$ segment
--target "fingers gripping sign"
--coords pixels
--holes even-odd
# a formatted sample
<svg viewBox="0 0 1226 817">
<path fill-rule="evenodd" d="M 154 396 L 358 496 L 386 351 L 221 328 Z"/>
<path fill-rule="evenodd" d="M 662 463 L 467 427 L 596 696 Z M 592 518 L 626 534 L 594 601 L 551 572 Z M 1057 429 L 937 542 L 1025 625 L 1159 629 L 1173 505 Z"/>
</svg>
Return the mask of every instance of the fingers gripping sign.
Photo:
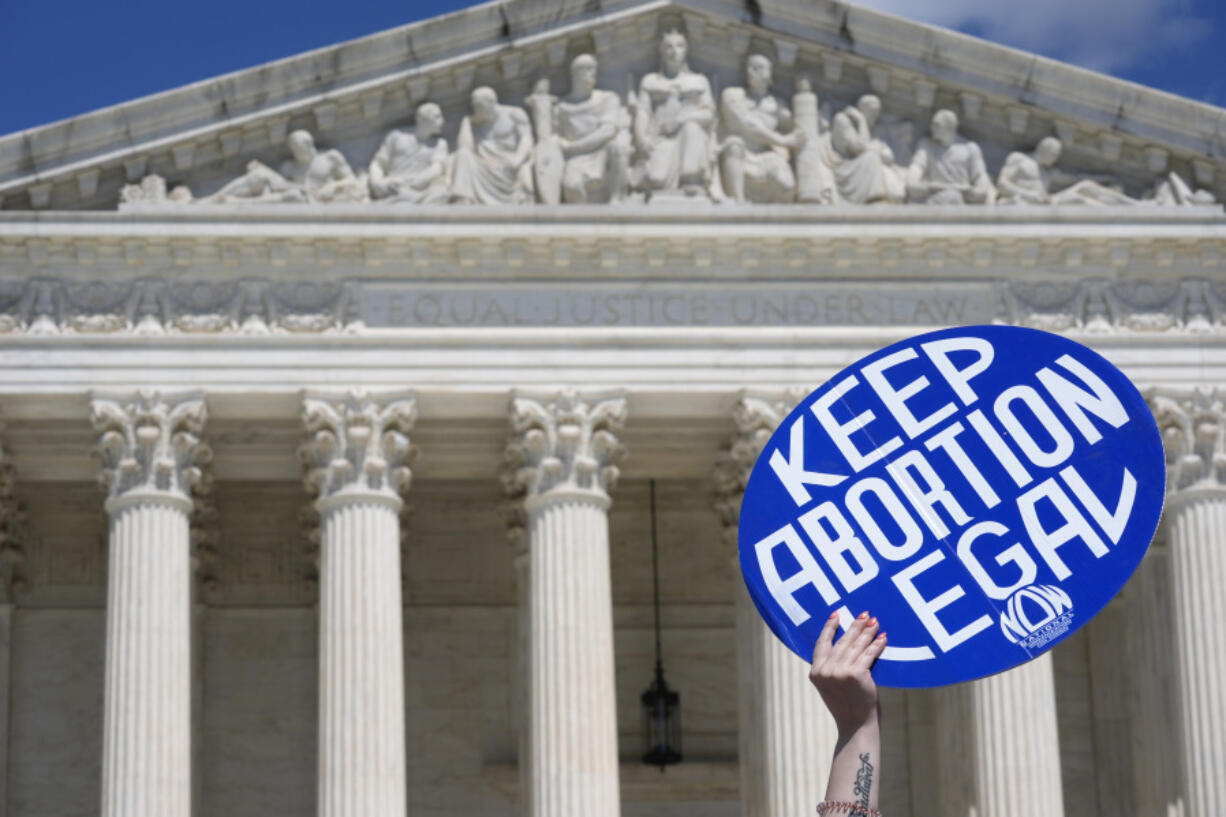
<svg viewBox="0 0 1226 817">
<path fill-rule="evenodd" d="M 879 631 L 879 621 L 865 612 L 854 620 L 843 635 L 836 642 L 834 638 L 838 627 L 838 615 L 833 613 L 828 618 L 817 640 L 810 669 L 810 678 L 834 718 L 840 733 L 849 732 L 875 716 L 878 701 L 876 685 L 871 674 L 871 668 L 886 646 L 886 634 Z"/>
</svg>

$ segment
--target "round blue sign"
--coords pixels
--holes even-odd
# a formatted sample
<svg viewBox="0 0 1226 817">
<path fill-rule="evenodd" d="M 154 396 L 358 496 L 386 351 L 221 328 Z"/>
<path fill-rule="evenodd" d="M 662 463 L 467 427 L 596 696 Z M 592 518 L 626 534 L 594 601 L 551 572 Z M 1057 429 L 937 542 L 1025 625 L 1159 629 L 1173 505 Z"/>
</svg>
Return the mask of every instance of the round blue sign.
<svg viewBox="0 0 1226 817">
<path fill-rule="evenodd" d="M 775 635 L 807 661 L 827 616 L 836 611 L 844 628 L 864 609 L 878 617 L 889 644 L 872 672 L 878 684 L 896 687 L 938 686 L 988 676 L 1037 657 L 1086 623 L 1113 598 L 1139 564 L 1155 532 L 1165 498 L 1165 460 L 1159 431 L 1143 396 L 1118 369 L 1087 347 L 1055 334 L 1009 326 L 971 326 L 928 333 L 891 345 L 846 368 L 802 401 L 777 428 L 754 467 L 744 496 L 739 525 L 739 559 L 751 597 Z"/>
</svg>

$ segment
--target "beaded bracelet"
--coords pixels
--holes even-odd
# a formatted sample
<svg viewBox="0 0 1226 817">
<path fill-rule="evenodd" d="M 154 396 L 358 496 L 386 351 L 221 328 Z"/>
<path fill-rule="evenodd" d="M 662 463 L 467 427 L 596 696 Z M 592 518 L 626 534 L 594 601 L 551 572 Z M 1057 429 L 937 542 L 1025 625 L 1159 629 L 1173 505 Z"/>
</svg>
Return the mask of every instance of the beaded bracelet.
<svg viewBox="0 0 1226 817">
<path fill-rule="evenodd" d="M 817 814 L 822 817 L 828 814 L 843 813 L 857 817 L 883 817 L 878 809 L 870 809 L 858 803 L 843 801 L 825 801 L 817 805 Z"/>
</svg>

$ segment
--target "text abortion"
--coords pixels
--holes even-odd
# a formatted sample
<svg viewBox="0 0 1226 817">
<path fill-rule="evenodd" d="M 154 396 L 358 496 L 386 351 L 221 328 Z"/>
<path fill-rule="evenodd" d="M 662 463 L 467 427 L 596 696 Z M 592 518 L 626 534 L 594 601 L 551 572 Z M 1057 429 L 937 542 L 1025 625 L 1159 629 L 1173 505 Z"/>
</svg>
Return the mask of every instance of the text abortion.
<svg viewBox="0 0 1226 817">
<path fill-rule="evenodd" d="M 782 490 L 770 504 L 791 503 L 777 515 L 785 521 L 748 541 L 742 516 L 742 562 L 753 594 L 755 579 L 766 594 L 754 594 L 760 610 L 782 638 L 801 654 L 813 643 L 779 631 L 797 628 L 812 635 L 831 609 L 852 615 L 850 600 L 861 589 L 873 591 L 858 608 L 871 606 L 895 640 L 916 639 L 937 649 L 896 647 L 884 662 L 936 660 L 988 631 L 1006 646 L 999 670 L 1027 659 L 1057 637 L 1033 638 L 1029 619 L 1044 623 L 1076 604 L 1079 613 L 1097 611 L 1096 601 L 1060 584 L 1113 553 L 1143 506 L 1143 541 L 1111 574 L 1134 569 L 1157 523 L 1151 495 L 1138 505 L 1139 478 L 1152 484 L 1152 456 L 1135 461 L 1110 452 L 1132 438 L 1152 443 L 1157 431 L 1134 386 L 1090 350 L 1058 337 L 1004 326 L 937 332 L 895 346 L 841 373 L 783 422 L 757 464 L 745 501 L 748 509 L 755 483 L 769 481 Z M 1038 345 L 1032 335 L 1055 340 L 1064 351 L 1038 355 L 1038 365 L 1020 369 L 1017 363 Z M 888 613 L 900 601 L 923 630 L 919 633 Z M 919 683 L 961 681 L 962 671 L 946 679 L 927 671 Z M 1099 374 L 1105 366 L 1117 376 L 1114 386 Z M 1048 628 L 1045 636 L 1064 636 L 1071 613 L 1060 631 Z M 969 678 L 988 673 L 980 660 Z"/>
</svg>

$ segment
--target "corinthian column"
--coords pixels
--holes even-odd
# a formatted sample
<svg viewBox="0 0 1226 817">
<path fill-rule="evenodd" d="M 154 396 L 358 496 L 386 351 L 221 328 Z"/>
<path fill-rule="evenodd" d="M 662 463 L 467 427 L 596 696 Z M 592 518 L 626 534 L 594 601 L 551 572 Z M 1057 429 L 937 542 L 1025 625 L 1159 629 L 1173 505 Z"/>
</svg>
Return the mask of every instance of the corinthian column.
<svg viewBox="0 0 1226 817">
<path fill-rule="evenodd" d="M 191 493 L 211 452 L 199 439 L 207 415 L 200 393 L 167 395 L 149 391 L 123 397 L 95 395 L 91 402 L 91 421 L 100 438 L 94 454 L 102 461 L 100 480 L 108 491 L 105 506 L 110 519 L 101 814 L 105 817 L 180 817 L 191 814 L 191 583 L 189 517 L 193 508 Z"/>
<path fill-rule="evenodd" d="M 1151 395 L 1150 402 L 1162 431 L 1168 460 L 1168 494 L 1165 514 L 1169 545 L 1175 627 L 1174 631 L 1185 817 L 1218 817 L 1226 812 L 1226 687 L 1222 684 L 1226 674 L 1226 597 L 1221 590 L 1226 584 L 1226 393 L 1218 390 L 1179 392 L 1160 390 Z"/>
<path fill-rule="evenodd" d="M 358 391 L 341 394 L 306 393 L 303 400 L 302 419 L 307 438 L 299 450 L 308 491 L 317 496 L 315 507 L 320 517 L 320 678 L 317 813 L 323 817 L 396 817 L 406 814 L 406 772 L 399 513 L 411 479 L 407 463 L 412 453 L 408 435 L 416 419 L 416 402 L 410 393 L 391 395 L 378 400 Z"/>
<path fill-rule="evenodd" d="M 584 395 L 568 391 L 549 395 L 513 394 L 507 460 L 514 475 L 510 486 L 523 503 L 528 529 L 528 586 L 529 628 L 528 697 L 529 806 L 532 817 L 616 817 L 619 813 L 619 779 L 607 513 L 611 503 L 609 493 L 619 473 L 615 463 L 623 452 L 616 436 L 624 423 L 626 404 L 621 392 Z"/>
<path fill-rule="evenodd" d="M 735 430 L 728 448 L 718 456 L 714 475 L 717 513 L 724 527 L 725 552 L 734 569 L 738 672 L 739 761 L 743 817 L 787 817 L 809 813 L 823 799 L 828 769 L 837 739 L 836 725 L 808 680 L 807 665 L 774 636 L 757 611 L 742 580 L 737 550 L 739 510 L 751 471 L 774 430 L 807 392 L 798 389 L 772 394 L 742 393 L 733 414 Z"/>
<path fill-rule="evenodd" d="M 942 752 L 942 796 L 949 813 L 988 817 L 1060 817 L 1064 814 L 1053 668 L 1050 652 L 1023 665 L 984 679 L 941 691 L 939 735 Z"/>
</svg>

